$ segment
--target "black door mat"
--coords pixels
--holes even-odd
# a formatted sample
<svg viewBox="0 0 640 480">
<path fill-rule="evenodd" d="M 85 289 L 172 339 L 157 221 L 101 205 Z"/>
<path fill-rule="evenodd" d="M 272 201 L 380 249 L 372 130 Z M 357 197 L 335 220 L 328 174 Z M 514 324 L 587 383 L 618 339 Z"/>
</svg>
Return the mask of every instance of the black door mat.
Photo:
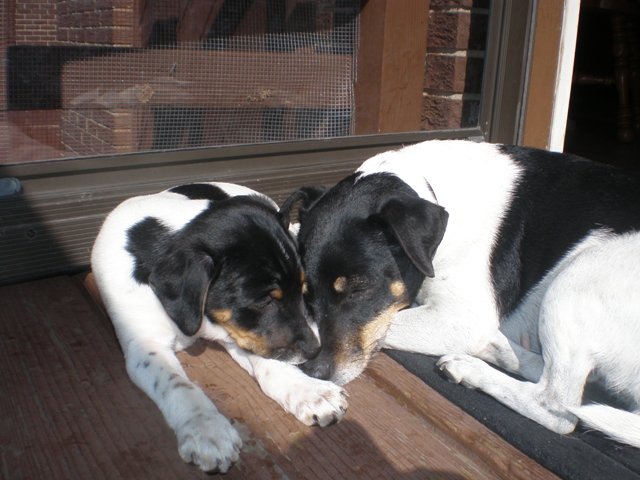
<svg viewBox="0 0 640 480">
<path fill-rule="evenodd" d="M 552 432 L 508 408 L 482 392 L 451 383 L 442 376 L 435 364 L 438 358 L 424 355 L 386 349 L 387 354 L 446 398 L 492 430 L 528 456 L 562 478 L 570 480 L 640 479 L 640 450 L 610 440 L 597 432 L 584 430 L 579 426 L 571 435 L 563 436 Z"/>
</svg>

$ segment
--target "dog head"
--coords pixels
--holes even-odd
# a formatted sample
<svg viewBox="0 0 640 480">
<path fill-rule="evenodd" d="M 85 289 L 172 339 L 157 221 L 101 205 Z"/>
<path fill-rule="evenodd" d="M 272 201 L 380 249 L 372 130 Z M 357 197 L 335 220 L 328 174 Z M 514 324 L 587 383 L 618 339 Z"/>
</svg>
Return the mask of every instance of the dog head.
<svg viewBox="0 0 640 480">
<path fill-rule="evenodd" d="M 393 314 L 411 304 L 426 276 L 434 276 L 432 259 L 444 233 L 448 215 L 442 207 L 419 197 L 411 187 L 394 175 L 382 173 L 362 176 L 355 173 L 327 191 L 315 188 L 304 188 L 293 194 L 283 206 L 283 212 L 287 215 L 291 205 L 302 196 L 298 241 L 306 276 L 305 298 L 320 331 L 322 350 L 318 356 L 300 367 L 309 375 L 343 384 L 355 378 L 366 366 L 372 355 L 376 353 L 390 325 Z"/>
<path fill-rule="evenodd" d="M 223 327 L 240 347 L 267 358 L 274 358 L 293 363 L 299 363 L 316 355 L 320 346 L 316 327 L 311 322 L 302 296 L 303 272 L 295 244 L 287 230 L 288 225 L 269 202 L 256 195 L 244 195 L 211 201 L 208 207 L 181 229 L 170 231 L 158 218 L 148 217 L 129 229 L 127 249 L 135 258 L 134 279 L 151 287 L 167 313 L 185 335 L 194 336 L 200 329 L 204 316 Z"/>
</svg>

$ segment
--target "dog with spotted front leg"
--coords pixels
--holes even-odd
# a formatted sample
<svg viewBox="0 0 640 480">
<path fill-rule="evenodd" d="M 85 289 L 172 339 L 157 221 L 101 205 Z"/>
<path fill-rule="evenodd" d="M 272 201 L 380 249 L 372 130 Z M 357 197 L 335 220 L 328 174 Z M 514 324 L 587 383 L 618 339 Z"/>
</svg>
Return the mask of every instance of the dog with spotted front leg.
<svg viewBox="0 0 640 480">
<path fill-rule="evenodd" d="M 341 419 L 347 407 L 345 391 L 332 383 L 307 377 L 295 366 L 315 356 L 320 348 L 317 327 L 309 318 L 302 296 L 304 277 L 295 244 L 288 230 L 288 222 L 269 198 L 242 186 L 220 183 L 202 183 L 179 186 L 157 194 L 135 197 L 122 203 L 106 218 L 93 247 L 91 264 L 96 283 L 123 350 L 129 376 L 155 403 L 176 435 L 179 454 L 185 462 L 194 463 L 205 472 L 227 472 L 238 459 L 242 442 L 237 432 L 200 388 L 189 380 L 175 354 L 201 338 L 221 343 L 238 363 L 256 379 L 264 392 L 306 424 L 328 425 Z"/>
</svg>

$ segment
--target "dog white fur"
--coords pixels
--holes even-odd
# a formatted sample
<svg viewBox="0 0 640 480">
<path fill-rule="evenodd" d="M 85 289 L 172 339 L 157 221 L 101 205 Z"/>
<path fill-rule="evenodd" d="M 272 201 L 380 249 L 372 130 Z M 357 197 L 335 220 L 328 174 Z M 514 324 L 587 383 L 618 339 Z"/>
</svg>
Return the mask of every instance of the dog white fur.
<svg viewBox="0 0 640 480">
<path fill-rule="evenodd" d="M 506 152 L 496 145 L 456 141 L 430 141 L 381 154 L 365 162 L 358 171 L 365 175 L 384 172 L 396 175 L 414 189 L 422 198 L 444 206 L 449 214 L 448 228 L 433 260 L 435 278 L 426 278 L 415 301 L 418 306 L 396 313 L 384 342 L 384 347 L 442 357 L 437 364 L 452 381 L 484 391 L 512 409 L 557 433 L 565 434 L 573 431 L 579 420 L 621 442 L 640 448 L 640 234 L 636 230 L 640 214 L 640 202 L 625 205 L 624 212 L 607 212 L 601 225 L 589 229 L 554 264 L 508 315 L 501 316 L 492 274 L 493 253 L 501 225 L 515 197 L 522 194 L 520 186 L 529 179 L 516 157 L 539 153 L 515 149 Z M 584 385 L 590 374 L 628 403 L 630 412 L 603 405 L 582 405 Z M 626 195 L 637 181 L 602 167 L 602 180 L 611 175 L 622 178 L 602 187 L 604 196 Z M 531 202 L 548 202 L 550 216 L 561 210 L 580 217 L 582 204 L 554 203 L 558 191 L 543 191 L 544 198 L 527 198 Z M 529 381 L 519 381 L 493 368 L 487 362 L 522 376 Z M 626 232 L 616 233 L 606 220 L 614 219 Z"/>
<path fill-rule="evenodd" d="M 242 442 L 236 430 L 218 410 L 204 392 L 189 380 L 175 354 L 200 338 L 221 343 L 240 366 L 256 379 L 264 393 L 306 425 L 318 424 L 324 426 L 342 418 L 347 407 L 346 394 L 341 388 L 332 383 L 308 377 L 295 366 L 271 359 L 266 359 L 241 349 L 225 329 L 205 317 L 197 334 L 190 337 L 183 334 L 166 312 L 149 285 L 137 282 L 134 278 L 134 258 L 126 249 L 128 229 L 147 217 L 155 217 L 173 232 L 181 229 L 208 206 L 209 200 L 191 200 L 183 195 L 166 191 L 158 194 L 135 197 L 124 202 L 107 217 L 93 247 L 91 262 L 97 284 L 125 355 L 127 371 L 133 382 L 154 401 L 177 436 L 179 453 L 184 461 L 197 464 L 202 470 L 226 472 L 237 461 Z M 249 189 L 231 184 L 211 183 L 231 196 L 244 195 L 261 195 Z"/>
</svg>

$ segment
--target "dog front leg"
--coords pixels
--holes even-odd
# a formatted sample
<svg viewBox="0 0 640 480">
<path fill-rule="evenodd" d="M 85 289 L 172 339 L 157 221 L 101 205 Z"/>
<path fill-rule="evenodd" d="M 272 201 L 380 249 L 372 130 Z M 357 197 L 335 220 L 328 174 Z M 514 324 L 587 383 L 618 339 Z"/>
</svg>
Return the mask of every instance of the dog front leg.
<svg viewBox="0 0 640 480">
<path fill-rule="evenodd" d="M 463 353 L 472 354 L 484 348 L 492 330 L 497 330 L 497 320 L 485 319 L 478 315 L 470 318 L 470 312 L 458 312 L 454 310 L 447 313 L 443 312 L 444 308 L 437 308 L 428 304 L 396 312 L 384 340 L 384 348 L 395 349 L 428 355 L 439 356 L 451 353 Z M 472 318 L 473 322 L 467 319 Z"/>
<path fill-rule="evenodd" d="M 156 342 L 138 343 L 131 342 L 126 345 L 125 352 L 127 370 L 132 381 L 154 401 L 161 411 L 167 423 L 174 431 L 177 437 L 179 454 L 185 462 L 195 464 L 202 470 L 208 472 L 227 472 L 239 458 L 239 453 L 242 442 L 237 432 L 227 419 L 220 413 L 205 393 L 188 379 L 180 363 L 172 350 Z"/>
<path fill-rule="evenodd" d="M 348 407 L 346 390 L 331 382 L 312 378 L 303 373 L 297 366 L 271 359 L 266 359 L 239 348 L 235 342 L 226 341 L 222 343 L 234 360 L 251 375 L 255 378 L 264 393 L 279 404 L 284 410 L 293 415 L 300 421 L 306 425 L 317 425 L 324 427 L 340 421 L 344 415 Z"/>
<path fill-rule="evenodd" d="M 428 305 L 403 310 L 396 313 L 384 341 L 384 347 L 394 349 L 436 356 L 451 354 L 465 354 L 474 356 L 514 373 L 518 374 L 530 381 L 538 382 L 544 366 L 542 356 L 527 350 L 509 339 L 497 329 L 498 321 L 490 316 L 472 315 L 468 312 L 446 315 L 441 314 L 441 310 Z M 465 320 L 472 317 L 473 321 Z"/>
</svg>

